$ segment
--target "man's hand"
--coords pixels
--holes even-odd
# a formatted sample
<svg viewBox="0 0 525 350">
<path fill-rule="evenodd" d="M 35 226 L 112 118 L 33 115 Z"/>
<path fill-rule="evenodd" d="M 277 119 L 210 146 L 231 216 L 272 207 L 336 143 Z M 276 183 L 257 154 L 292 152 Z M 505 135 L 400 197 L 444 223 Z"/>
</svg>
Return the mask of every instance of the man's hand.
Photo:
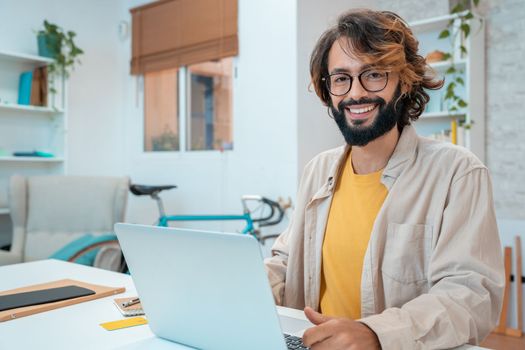
<svg viewBox="0 0 525 350">
<path fill-rule="evenodd" d="M 375 333 L 364 324 L 350 319 L 344 318 L 327 317 L 315 311 L 307 306 L 304 310 L 306 316 L 315 326 L 305 331 L 303 335 L 303 343 L 312 350 L 328 350 L 349 349 L 353 350 L 366 349 L 366 350 L 381 349 L 380 343 Z"/>
</svg>

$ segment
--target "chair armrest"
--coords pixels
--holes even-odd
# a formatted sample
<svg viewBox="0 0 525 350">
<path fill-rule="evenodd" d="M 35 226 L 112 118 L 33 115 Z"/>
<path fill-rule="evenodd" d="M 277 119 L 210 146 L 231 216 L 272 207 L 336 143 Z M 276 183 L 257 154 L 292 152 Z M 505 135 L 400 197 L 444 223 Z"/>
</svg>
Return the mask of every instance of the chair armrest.
<svg viewBox="0 0 525 350">
<path fill-rule="evenodd" d="M 20 263 L 22 262 L 22 255 L 20 254 L 9 251 L 6 251 L 0 250 L 0 266 L 5 265 Z"/>
</svg>

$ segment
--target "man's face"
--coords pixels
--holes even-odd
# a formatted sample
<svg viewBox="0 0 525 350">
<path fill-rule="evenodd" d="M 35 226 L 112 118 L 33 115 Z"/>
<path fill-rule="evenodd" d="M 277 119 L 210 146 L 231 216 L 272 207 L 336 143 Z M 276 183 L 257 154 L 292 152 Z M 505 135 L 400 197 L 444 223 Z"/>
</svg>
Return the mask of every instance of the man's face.
<svg viewBox="0 0 525 350">
<path fill-rule="evenodd" d="M 387 85 L 379 92 L 368 92 L 361 84 L 357 76 L 370 68 L 350 53 L 352 49 L 347 47 L 345 40 L 334 42 L 328 56 L 328 74 L 339 73 L 347 73 L 353 77 L 351 88 L 345 95 L 339 96 L 331 95 L 331 102 L 330 107 L 335 120 L 348 144 L 358 146 L 363 146 L 393 129 L 399 118 L 402 105 L 401 100 L 395 107 L 395 102 L 400 94 L 398 73 L 389 72 Z"/>
</svg>

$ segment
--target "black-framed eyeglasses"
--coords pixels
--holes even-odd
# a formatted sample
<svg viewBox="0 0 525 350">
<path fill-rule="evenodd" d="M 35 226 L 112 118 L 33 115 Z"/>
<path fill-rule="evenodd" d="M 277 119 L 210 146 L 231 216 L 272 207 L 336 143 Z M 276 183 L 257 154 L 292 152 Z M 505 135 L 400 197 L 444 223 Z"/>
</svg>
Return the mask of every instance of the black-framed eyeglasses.
<svg viewBox="0 0 525 350">
<path fill-rule="evenodd" d="M 360 73 L 357 77 L 362 87 L 369 92 L 379 92 L 383 90 L 388 83 L 389 72 L 381 70 L 376 70 L 372 69 L 370 70 L 366 70 Z M 333 73 L 321 78 L 325 83 L 328 90 L 332 95 L 337 96 L 346 95 L 351 89 L 353 81 L 356 76 L 353 76 L 347 73 L 339 72 L 341 73 Z"/>
</svg>

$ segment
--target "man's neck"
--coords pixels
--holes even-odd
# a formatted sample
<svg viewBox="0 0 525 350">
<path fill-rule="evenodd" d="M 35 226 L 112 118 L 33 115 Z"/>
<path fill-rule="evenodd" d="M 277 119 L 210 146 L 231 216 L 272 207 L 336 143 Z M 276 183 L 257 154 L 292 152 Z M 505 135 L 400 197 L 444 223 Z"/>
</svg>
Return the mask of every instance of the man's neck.
<svg viewBox="0 0 525 350">
<path fill-rule="evenodd" d="M 388 162 L 397 144 L 400 134 L 399 130 L 396 126 L 386 134 L 372 141 L 365 146 L 361 147 L 356 146 L 352 146 L 352 151 L 351 158 L 353 169 L 356 174 L 367 174 L 372 173 L 384 168 Z"/>
</svg>

